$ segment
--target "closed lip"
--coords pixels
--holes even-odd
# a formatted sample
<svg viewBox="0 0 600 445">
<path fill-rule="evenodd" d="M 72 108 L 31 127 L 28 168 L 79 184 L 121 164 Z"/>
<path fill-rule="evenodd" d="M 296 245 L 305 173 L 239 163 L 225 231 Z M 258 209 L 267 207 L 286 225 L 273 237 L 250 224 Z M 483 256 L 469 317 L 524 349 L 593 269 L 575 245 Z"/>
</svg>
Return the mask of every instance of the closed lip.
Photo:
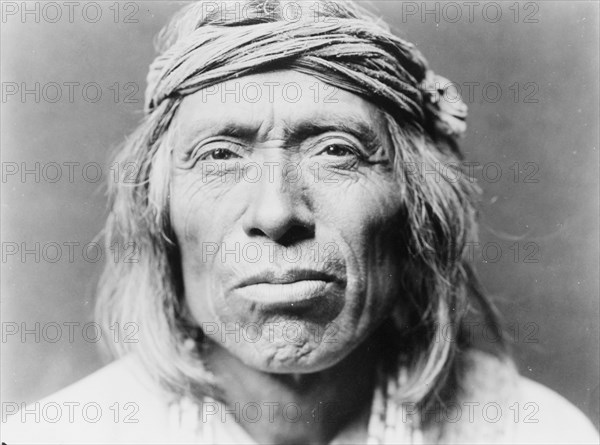
<svg viewBox="0 0 600 445">
<path fill-rule="evenodd" d="M 302 281 L 323 281 L 327 282 L 340 281 L 336 277 L 330 274 L 323 272 L 310 269 L 293 269 L 295 270 L 279 271 L 267 270 L 244 278 L 237 283 L 232 289 L 236 289 L 259 284 L 290 284 Z"/>
</svg>

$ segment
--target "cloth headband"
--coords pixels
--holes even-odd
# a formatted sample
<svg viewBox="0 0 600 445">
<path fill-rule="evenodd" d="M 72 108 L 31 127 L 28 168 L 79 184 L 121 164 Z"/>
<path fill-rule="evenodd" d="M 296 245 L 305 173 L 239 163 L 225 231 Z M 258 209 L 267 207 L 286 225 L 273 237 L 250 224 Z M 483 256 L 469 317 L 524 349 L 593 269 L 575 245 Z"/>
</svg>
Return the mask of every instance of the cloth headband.
<svg viewBox="0 0 600 445">
<path fill-rule="evenodd" d="M 451 83 L 427 69 L 427 62 L 414 45 L 395 36 L 375 23 L 353 18 L 336 18 L 334 22 L 295 22 L 277 21 L 238 26 L 203 25 L 178 40 L 151 64 L 147 79 L 148 84 L 145 97 L 145 110 L 149 115 L 167 98 L 183 97 L 222 82 L 250 74 L 278 69 L 290 69 L 309 74 L 327 83 L 360 95 L 383 107 L 400 121 L 416 123 L 421 128 L 427 120 L 434 120 L 435 131 L 447 136 L 459 136 L 466 128 L 466 106 L 455 93 L 448 101 L 446 91 Z"/>
</svg>

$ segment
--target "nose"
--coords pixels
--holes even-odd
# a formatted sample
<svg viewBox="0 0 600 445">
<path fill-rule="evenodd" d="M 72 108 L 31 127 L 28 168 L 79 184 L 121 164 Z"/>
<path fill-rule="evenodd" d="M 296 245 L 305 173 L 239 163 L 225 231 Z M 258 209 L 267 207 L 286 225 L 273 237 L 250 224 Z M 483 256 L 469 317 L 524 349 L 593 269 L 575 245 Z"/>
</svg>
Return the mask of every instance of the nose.
<svg viewBox="0 0 600 445">
<path fill-rule="evenodd" d="M 253 184 L 249 185 L 248 194 L 249 204 L 242 218 L 242 224 L 245 234 L 251 237 L 265 237 L 284 246 L 288 246 L 314 237 L 315 229 L 313 214 L 306 202 L 303 189 L 299 181 L 286 178 L 280 169 L 276 169 L 275 175 L 262 175 L 260 180 Z"/>
</svg>

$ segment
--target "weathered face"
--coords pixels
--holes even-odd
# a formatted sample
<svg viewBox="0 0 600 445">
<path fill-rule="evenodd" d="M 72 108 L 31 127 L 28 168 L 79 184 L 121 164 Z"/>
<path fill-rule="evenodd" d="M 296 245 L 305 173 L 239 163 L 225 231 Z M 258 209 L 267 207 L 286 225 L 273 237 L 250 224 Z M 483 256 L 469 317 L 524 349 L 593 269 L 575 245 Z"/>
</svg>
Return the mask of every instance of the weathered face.
<svg viewBox="0 0 600 445">
<path fill-rule="evenodd" d="M 402 202 L 387 155 L 389 142 L 382 118 L 376 107 L 356 95 L 327 85 L 314 77 L 292 71 L 279 71 L 242 77 L 185 97 L 170 127 L 173 147 L 170 211 L 173 227 L 180 247 L 186 301 L 194 320 L 209 338 L 251 367 L 274 373 L 303 373 L 320 371 L 339 362 L 379 326 L 399 296 L 398 280 L 399 260 L 395 233 L 399 230 L 396 220 Z"/>
</svg>

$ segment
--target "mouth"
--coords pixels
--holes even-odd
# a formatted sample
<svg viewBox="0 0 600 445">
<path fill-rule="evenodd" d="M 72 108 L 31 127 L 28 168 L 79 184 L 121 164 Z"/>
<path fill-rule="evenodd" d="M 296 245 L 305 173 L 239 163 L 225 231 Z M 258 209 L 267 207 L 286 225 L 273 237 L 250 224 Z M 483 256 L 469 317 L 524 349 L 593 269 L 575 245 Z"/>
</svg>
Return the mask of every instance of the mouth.
<svg viewBox="0 0 600 445">
<path fill-rule="evenodd" d="M 336 283 L 336 278 L 326 273 L 312 270 L 294 270 L 281 273 L 269 271 L 249 277 L 241 281 L 234 289 L 235 293 L 247 300 L 266 306 L 298 306 L 311 305 L 317 300 L 322 299 Z"/>
</svg>

